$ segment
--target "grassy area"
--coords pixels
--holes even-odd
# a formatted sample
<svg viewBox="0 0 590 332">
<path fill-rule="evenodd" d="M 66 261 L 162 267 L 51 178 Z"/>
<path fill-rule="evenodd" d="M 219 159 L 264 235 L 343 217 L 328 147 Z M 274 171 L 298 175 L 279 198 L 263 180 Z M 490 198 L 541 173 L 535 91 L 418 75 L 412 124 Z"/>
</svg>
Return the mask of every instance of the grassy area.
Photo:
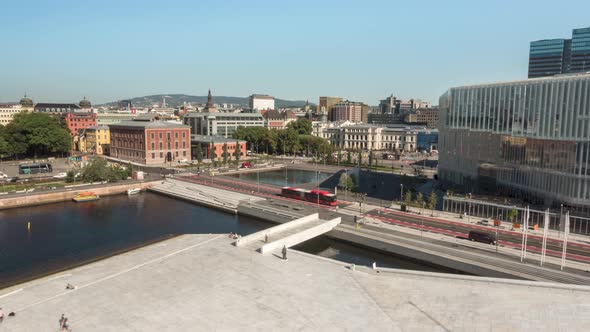
<svg viewBox="0 0 590 332">
<path fill-rule="evenodd" d="M 57 188 L 63 188 L 66 184 L 63 182 L 48 182 L 44 183 L 13 183 L 3 184 L 0 188 L 0 192 L 9 192 L 25 190 L 41 188 L 46 189 L 54 187 Z"/>
</svg>

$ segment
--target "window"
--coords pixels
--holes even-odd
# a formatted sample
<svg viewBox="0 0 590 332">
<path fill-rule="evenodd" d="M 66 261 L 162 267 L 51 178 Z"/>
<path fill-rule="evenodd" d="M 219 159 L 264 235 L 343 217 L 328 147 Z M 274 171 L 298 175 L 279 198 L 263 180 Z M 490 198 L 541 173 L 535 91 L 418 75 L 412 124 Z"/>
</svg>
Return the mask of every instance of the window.
<svg viewBox="0 0 590 332">
<path fill-rule="evenodd" d="M 169 141 L 171 137 L 171 133 L 169 132 L 167 132 L 167 138 Z"/>
<path fill-rule="evenodd" d="M 183 139 L 186 138 L 186 132 L 184 132 L 183 131 L 182 136 Z"/>
<path fill-rule="evenodd" d="M 163 133 L 159 133 L 159 139 L 162 139 L 163 137 Z"/>
<path fill-rule="evenodd" d="M 183 157 L 186 157 L 186 151 L 183 151 Z"/>
<path fill-rule="evenodd" d="M 163 149 L 163 143 L 161 142 L 159 142 L 159 146 L 160 150 Z"/>
<path fill-rule="evenodd" d="M 183 149 L 186 148 L 186 143 L 184 140 L 182 143 L 182 147 Z"/>
<path fill-rule="evenodd" d="M 163 152 L 160 152 L 160 158 L 163 158 Z"/>
<path fill-rule="evenodd" d="M 150 158 L 155 159 L 155 153 L 150 154 L 153 156 Z"/>
<path fill-rule="evenodd" d="M 155 144 L 153 141 L 151 144 L 151 149 L 154 150 L 155 148 Z"/>
<path fill-rule="evenodd" d="M 178 133 L 179 132 L 175 132 L 175 137 L 177 140 L 179 136 Z"/>
<path fill-rule="evenodd" d="M 153 133 L 151 133 L 151 139 L 154 139 L 155 138 L 155 134 Z"/>
<path fill-rule="evenodd" d="M 178 142 L 175 142 L 175 147 L 177 150 L 179 146 Z"/>
</svg>

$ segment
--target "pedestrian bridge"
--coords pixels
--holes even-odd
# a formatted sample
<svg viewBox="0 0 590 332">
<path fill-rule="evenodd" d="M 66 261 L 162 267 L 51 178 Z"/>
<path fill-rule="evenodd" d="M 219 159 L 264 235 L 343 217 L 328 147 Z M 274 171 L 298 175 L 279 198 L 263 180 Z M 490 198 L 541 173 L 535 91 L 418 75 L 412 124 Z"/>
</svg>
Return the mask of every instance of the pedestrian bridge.
<svg viewBox="0 0 590 332">
<path fill-rule="evenodd" d="M 257 251 L 263 254 L 271 252 L 277 249 L 282 249 L 284 245 L 288 248 L 328 232 L 342 222 L 340 217 L 330 220 L 325 220 L 319 219 L 319 214 L 315 213 L 310 215 L 287 222 L 237 239 L 234 244 L 235 246 Z"/>
</svg>

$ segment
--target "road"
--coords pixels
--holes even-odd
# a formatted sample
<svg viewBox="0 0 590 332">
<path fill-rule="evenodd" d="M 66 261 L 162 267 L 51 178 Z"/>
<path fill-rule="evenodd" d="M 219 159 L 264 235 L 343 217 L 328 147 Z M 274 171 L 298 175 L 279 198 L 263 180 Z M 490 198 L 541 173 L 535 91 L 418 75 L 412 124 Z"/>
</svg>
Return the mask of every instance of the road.
<svg viewBox="0 0 590 332">
<path fill-rule="evenodd" d="M 405 213 L 388 209 L 381 209 L 377 208 L 369 211 L 363 211 L 363 216 L 368 216 L 389 223 L 455 237 L 466 238 L 469 232 L 473 230 L 483 230 L 495 234 L 495 228 L 457 222 L 424 216 L 420 216 L 410 213 Z M 330 211 L 334 213 L 335 207 L 322 206 L 309 202 L 305 202 L 278 196 L 280 192 L 280 187 L 264 184 L 259 184 L 233 178 L 220 176 L 216 177 L 202 175 L 184 177 L 186 180 L 215 187 L 272 199 L 276 201 L 294 202 L 302 206 L 313 207 L 322 211 Z M 583 262 L 590 262 L 590 245 L 573 242 L 568 242 L 567 258 Z M 520 249 L 522 245 L 522 233 L 499 229 L 499 245 Z M 547 246 L 547 256 L 561 257 L 562 243 L 559 239 L 548 239 Z M 527 243 L 527 250 L 534 252 L 541 252 L 541 236 L 529 235 Z M 359 211 L 359 217 L 361 217 L 357 203 L 340 200 L 339 209 L 346 208 L 354 212 Z M 354 217 L 349 214 L 340 214 L 345 222 L 352 222 Z"/>
</svg>

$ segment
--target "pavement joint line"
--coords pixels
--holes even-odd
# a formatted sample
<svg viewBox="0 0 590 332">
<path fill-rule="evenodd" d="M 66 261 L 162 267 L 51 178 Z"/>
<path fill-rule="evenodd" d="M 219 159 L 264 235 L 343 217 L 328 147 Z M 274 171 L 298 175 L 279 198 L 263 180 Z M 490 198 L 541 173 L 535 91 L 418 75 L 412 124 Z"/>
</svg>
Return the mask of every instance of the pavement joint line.
<svg viewBox="0 0 590 332">
<path fill-rule="evenodd" d="M 52 281 L 63 277 L 67 277 L 73 275 L 70 273 L 68 274 L 64 274 L 56 276 L 50 279 L 48 279 L 48 281 Z"/>
<path fill-rule="evenodd" d="M 210 239 L 206 240 L 176 251 L 165 255 L 140 264 L 136 265 L 132 267 L 108 276 L 102 278 L 77 287 L 72 290 L 68 290 L 42 300 L 27 305 L 18 309 L 14 310 L 14 312 L 18 312 L 23 311 L 32 307 L 52 300 L 82 289 L 89 287 L 96 284 L 113 278 L 118 276 L 132 271 L 142 267 L 165 259 L 194 248 L 208 243 L 214 241 L 226 234 L 220 234 Z"/>
<path fill-rule="evenodd" d="M 406 302 L 409 304 L 419 311 L 432 321 L 443 329 L 448 332 L 451 332 L 451 330 L 449 329 L 432 316 L 430 314 L 419 307 L 414 303 L 410 300 Z"/>
</svg>

